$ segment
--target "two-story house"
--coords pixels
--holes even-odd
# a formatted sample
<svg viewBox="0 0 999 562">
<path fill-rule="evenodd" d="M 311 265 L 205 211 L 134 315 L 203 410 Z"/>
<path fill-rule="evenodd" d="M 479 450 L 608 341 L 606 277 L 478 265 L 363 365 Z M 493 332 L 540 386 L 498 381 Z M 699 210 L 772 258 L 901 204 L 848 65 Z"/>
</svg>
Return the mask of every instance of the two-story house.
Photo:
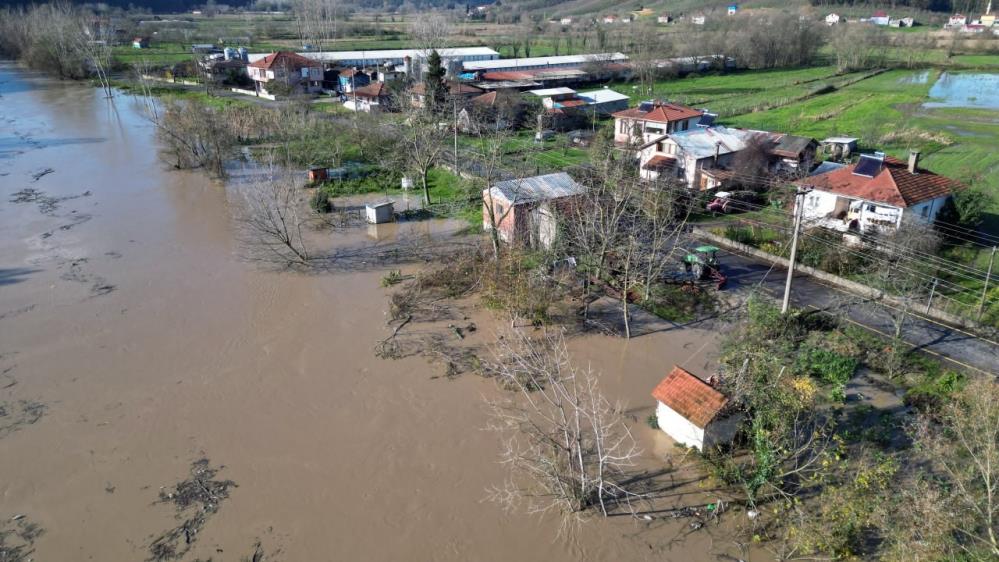
<svg viewBox="0 0 999 562">
<path fill-rule="evenodd" d="M 705 111 L 666 101 L 644 101 L 637 107 L 616 112 L 612 114 L 615 120 L 614 139 L 616 144 L 623 145 L 643 144 L 663 135 L 693 129 L 699 122 Z"/>
<path fill-rule="evenodd" d="M 298 54 L 286 51 L 280 51 L 268 55 L 248 65 L 247 70 L 249 76 L 254 82 L 257 95 L 273 98 L 276 94 L 283 95 L 302 93 L 316 93 L 321 91 L 324 74 L 322 64 Z"/>
<path fill-rule="evenodd" d="M 809 223 L 844 232 L 875 232 L 895 230 L 902 224 L 904 216 L 931 223 L 953 193 L 963 188 L 960 183 L 919 167 L 919 151 L 911 151 L 908 163 L 879 153 L 861 155 L 858 162 L 828 172 L 798 180 L 797 184 L 812 190 L 804 196 L 802 216 Z"/>
<path fill-rule="evenodd" d="M 692 188 L 707 190 L 722 186 L 723 180 L 715 171 L 723 170 L 733 162 L 734 155 L 745 148 L 749 138 L 754 132 L 741 129 L 732 129 L 720 126 L 694 128 L 656 137 L 638 147 L 640 177 L 647 180 L 663 180 L 672 179 Z"/>
</svg>

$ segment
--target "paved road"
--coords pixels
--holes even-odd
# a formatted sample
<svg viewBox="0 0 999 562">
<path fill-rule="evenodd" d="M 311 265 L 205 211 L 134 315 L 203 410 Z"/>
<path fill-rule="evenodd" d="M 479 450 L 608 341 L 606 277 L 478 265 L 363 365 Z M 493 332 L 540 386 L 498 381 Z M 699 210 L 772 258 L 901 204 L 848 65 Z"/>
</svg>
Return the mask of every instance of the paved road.
<svg viewBox="0 0 999 562">
<path fill-rule="evenodd" d="M 945 363 L 988 374 L 999 374 L 999 343 L 978 338 L 967 332 L 916 316 L 918 310 L 909 315 L 904 326 L 904 339 L 916 348 L 945 360 Z M 861 297 L 827 285 L 805 274 L 796 273 L 792 285 L 792 306 L 828 309 L 852 322 L 885 335 L 894 333 L 893 317 L 881 307 L 863 302 Z M 787 270 L 775 265 L 772 270 L 770 264 L 757 259 L 724 250 L 718 254 L 723 273 L 729 278 L 728 291 L 749 291 L 758 285 L 772 296 L 782 299 Z"/>
</svg>

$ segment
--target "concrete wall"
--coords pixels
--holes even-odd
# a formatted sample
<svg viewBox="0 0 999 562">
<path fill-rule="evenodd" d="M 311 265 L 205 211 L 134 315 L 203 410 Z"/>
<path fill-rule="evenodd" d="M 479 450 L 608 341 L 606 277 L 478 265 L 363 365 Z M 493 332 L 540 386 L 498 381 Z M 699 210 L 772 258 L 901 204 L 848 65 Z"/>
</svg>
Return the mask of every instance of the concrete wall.
<svg viewBox="0 0 999 562">
<path fill-rule="evenodd" d="M 796 264 L 795 270 L 807 274 L 828 284 L 833 285 L 855 294 L 874 300 L 881 300 L 893 306 L 900 307 L 906 305 L 901 300 L 871 287 L 804 265 Z M 740 253 L 756 257 L 768 262 L 775 263 L 785 268 L 789 267 L 789 260 L 715 234 L 694 226 L 692 232 L 695 236 L 712 242 L 720 247 L 732 249 Z M 971 330 L 984 330 L 983 326 L 967 318 L 960 316 L 932 307 L 927 311 L 924 306 L 910 306 L 909 313 L 915 316 L 921 316 L 954 326 Z"/>
</svg>

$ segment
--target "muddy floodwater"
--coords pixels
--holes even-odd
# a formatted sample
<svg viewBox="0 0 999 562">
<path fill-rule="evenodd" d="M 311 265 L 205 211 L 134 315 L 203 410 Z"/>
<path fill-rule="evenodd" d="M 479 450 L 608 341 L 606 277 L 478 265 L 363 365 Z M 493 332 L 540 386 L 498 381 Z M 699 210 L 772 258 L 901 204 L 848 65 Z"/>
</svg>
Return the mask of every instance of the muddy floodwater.
<svg viewBox="0 0 999 562">
<path fill-rule="evenodd" d="M 929 91 L 929 96 L 933 101 L 925 102 L 923 107 L 970 108 L 999 109 L 999 74 L 991 73 L 955 73 L 943 72 Z"/>
<path fill-rule="evenodd" d="M 380 360 L 371 349 L 386 333 L 386 294 L 379 281 L 386 271 L 373 267 L 314 275 L 266 271 L 239 258 L 229 202 L 233 190 L 198 173 L 167 170 L 158 159 L 154 133 L 130 97 L 119 95 L 111 104 L 89 86 L 55 82 L 2 63 L 0 79 L 0 531 L 29 521 L 37 527 L 23 539 L 35 561 L 132 561 L 150 558 L 150 545 L 188 516 L 174 496 L 177 484 L 192 477 L 215 511 L 196 532 L 173 537 L 183 560 L 243 560 L 263 551 L 267 560 L 304 561 L 335 560 L 674 560 L 694 562 L 737 553 L 718 527 L 692 533 L 686 520 L 646 522 L 625 517 L 593 522 L 573 541 L 555 538 L 555 519 L 507 512 L 485 500 L 487 487 L 503 481 L 496 436 L 485 431 L 484 397 L 498 394 L 492 382 L 470 374 L 450 381 L 424 359 Z M 643 423 L 653 407 L 649 392 L 675 362 L 700 373 L 710 368 L 717 335 L 713 330 L 687 328 L 626 341 L 589 335 L 570 342 L 576 358 L 602 372 L 607 394 L 626 403 L 649 463 L 659 462 L 672 449 L 666 438 Z M 388 227 L 370 237 L 364 228 L 330 237 L 330 244 L 367 244 L 383 238 L 412 235 L 406 228 Z M 694 500 L 677 494 L 676 506 Z"/>
</svg>

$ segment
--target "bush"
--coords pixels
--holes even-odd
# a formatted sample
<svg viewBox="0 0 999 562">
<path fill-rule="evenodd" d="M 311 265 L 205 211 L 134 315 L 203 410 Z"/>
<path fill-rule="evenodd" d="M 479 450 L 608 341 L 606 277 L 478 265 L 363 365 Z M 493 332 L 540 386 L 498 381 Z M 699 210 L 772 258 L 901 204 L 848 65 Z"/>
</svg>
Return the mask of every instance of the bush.
<svg viewBox="0 0 999 562">
<path fill-rule="evenodd" d="M 795 370 L 813 376 L 826 383 L 833 385 L 830 396 L 833 401 L 842 402 L 845 398 L 845 385 L 853 375 L 858 365 L 858 360 L 852 357 L 845 356 L 810 344 L 800 346 L 795 363 Z"/>
<path fill-rule="evenodd" d="M 330 200 L 330 195 L 327 189 L 321 188 L 317 188 L 310 199 L 310 205 L 317 213 L 321 213 L 323 214 L 333 212 L 333 205 Z"/>
<path fill-rule="evenodd" d="M 650 428 L 656 430 L 660 429 L 660 428 L 656 414 L 651 414 L 646 418 L 646 422 Z"/>
<path fill-rule="evenodd" d="M 905 403 L 923 411 L 931 411 L 938 408 L 950 399 L 953 394 L 961 390 L 967 382 L 965 375 L 954 371 L 946 371 L 942 373 L 927 376 L 919 383 L 908 390 L 905 396 Z"/>
</svg>

